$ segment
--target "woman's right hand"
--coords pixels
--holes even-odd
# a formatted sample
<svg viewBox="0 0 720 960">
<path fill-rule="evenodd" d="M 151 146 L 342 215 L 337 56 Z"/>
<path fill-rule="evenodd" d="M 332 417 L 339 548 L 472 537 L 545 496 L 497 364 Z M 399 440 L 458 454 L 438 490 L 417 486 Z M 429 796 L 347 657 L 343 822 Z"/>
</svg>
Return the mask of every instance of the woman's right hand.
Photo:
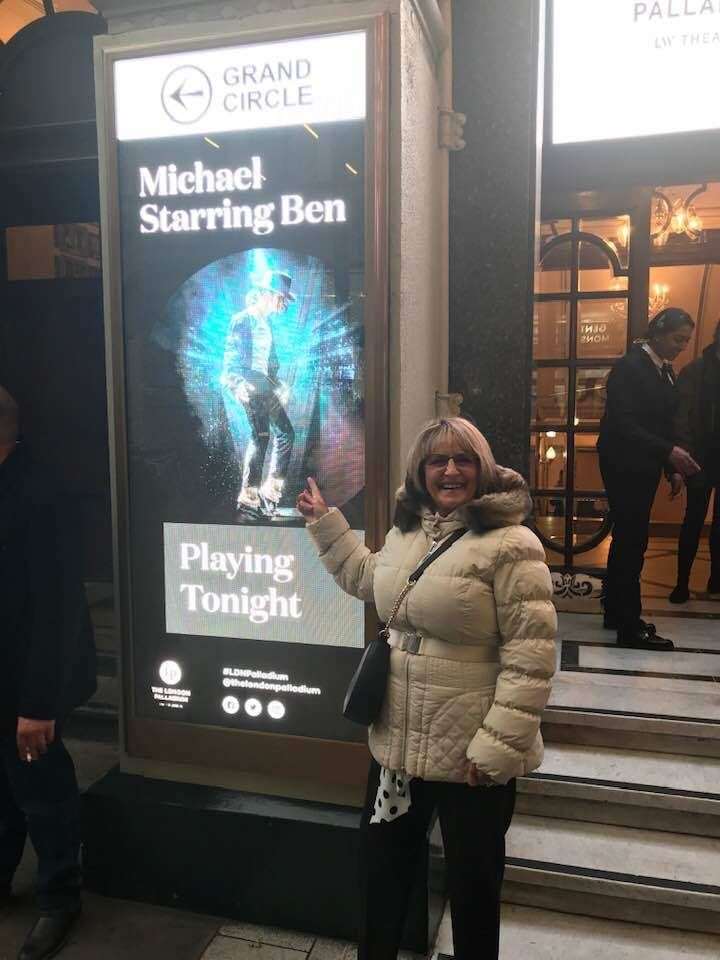
<svg viewBox="0 0 720 960">
<path fill-rule="evenodd" d="M 328 512 L 328 507 L 314 479 L 310 476 L 307 480 L 307 487 L 300 494 L 297 499 L 297 508 L 308 524 L 318 520 Z"/>
</svg>

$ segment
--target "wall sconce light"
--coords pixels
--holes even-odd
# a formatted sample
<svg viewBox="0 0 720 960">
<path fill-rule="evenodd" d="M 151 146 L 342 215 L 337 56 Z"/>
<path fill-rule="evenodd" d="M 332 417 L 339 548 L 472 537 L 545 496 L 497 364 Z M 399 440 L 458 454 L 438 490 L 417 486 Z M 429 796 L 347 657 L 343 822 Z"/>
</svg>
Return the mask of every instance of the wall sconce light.
<svg viewBox="0 0 720 960">
<path fill-rule="evenodd" d="M 664 246 L 672 236 L 684 237 L 693 242 L 699 241 L 702 235 L 703 223 L 693 204 L 696 198 L 708 190 L 705 182 L 690 193 L 686 198 L 678 197 L 672 199 L 660 190 L 655 190 L 653 196 L 653 202 L 651 232 L 651 238 L 654 246 Z"/>
</svg>

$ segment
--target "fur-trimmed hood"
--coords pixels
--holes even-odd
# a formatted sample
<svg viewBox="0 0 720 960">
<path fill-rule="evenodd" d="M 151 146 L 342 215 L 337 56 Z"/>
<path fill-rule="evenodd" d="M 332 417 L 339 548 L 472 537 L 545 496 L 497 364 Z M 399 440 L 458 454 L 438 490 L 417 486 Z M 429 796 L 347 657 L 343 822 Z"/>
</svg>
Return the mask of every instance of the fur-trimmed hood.
<svg viewBox="0 0 720 960">
<path fill-rule="evenodd" d="M 445 517 L 441 517 L 429 507 L 425 505 L 408 490 L 408 483 L 403 484 L 397 491 L 394 523 L 401 531 L 406 532 L 421 524 L 425 526 L 429 523 L 446 534 L 463 525 L 476 532 L 520 524 L 526 520 L 532 511 L 532 502 L 527 483 L 520 474 L 509 468 L 497 466 L 497 483 L 491 490 Z"/>
</svg>

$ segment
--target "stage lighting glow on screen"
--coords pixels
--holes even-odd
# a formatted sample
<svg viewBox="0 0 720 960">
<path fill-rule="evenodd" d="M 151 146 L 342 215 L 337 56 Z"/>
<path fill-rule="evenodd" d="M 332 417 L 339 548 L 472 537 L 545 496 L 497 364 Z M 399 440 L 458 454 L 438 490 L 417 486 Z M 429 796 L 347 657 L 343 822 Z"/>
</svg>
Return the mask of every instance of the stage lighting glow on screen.
<svg viewBox="0 0 720 960">
<path fill-rule="evenodd" d="M 716 129 L 720 126 L 720 98 L 716 95 L 720 78 L 720 0 L 555 0 L 553 10 L 552 95 L 552 141 L 557 144 L 610 140 Z"/>
</svg>

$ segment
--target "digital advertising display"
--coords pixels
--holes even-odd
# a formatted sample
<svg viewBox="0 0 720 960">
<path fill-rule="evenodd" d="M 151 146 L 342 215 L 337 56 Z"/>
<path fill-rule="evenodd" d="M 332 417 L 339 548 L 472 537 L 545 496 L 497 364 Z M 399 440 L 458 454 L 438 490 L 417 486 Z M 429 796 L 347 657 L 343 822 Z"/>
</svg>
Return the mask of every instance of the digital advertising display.
<svg viewBox="0 0 720 960">
<path fill-rule="evenodd" d="M 558 144 L 610 140 L 720 129 L 720 102 L 715 94 L 720 78 L 720 0 L 552 0 L 552 142 Z"/>
<path fill-rule="evenodd" d="M 111 158 L 104 223 L 114 268 L 109 289 L 120 565 L 125 574 L 124 634 L 132 667 L 125 691 L 133 722 L 154 721 L 358 743 L 365 732 L 342 718 L 342 699 L 365 643 L 365 606 L 342 592 L 322 566 L 294 503 L 310 477 L 315 477 L 329 503 L 341 509 L 358 536 L 372 543 L 379 532 L 368 528 L 368 441 L 373 442 L 373 345 L 385 334 L 373 325 L 377 286 L 372 274 L 372 196 L 378 185 L 369 64 L 374 33 L 367 28 L 316 35 L 222 42 L 142 55 L 105 53 L 105 131 Z"/>
</svg>

